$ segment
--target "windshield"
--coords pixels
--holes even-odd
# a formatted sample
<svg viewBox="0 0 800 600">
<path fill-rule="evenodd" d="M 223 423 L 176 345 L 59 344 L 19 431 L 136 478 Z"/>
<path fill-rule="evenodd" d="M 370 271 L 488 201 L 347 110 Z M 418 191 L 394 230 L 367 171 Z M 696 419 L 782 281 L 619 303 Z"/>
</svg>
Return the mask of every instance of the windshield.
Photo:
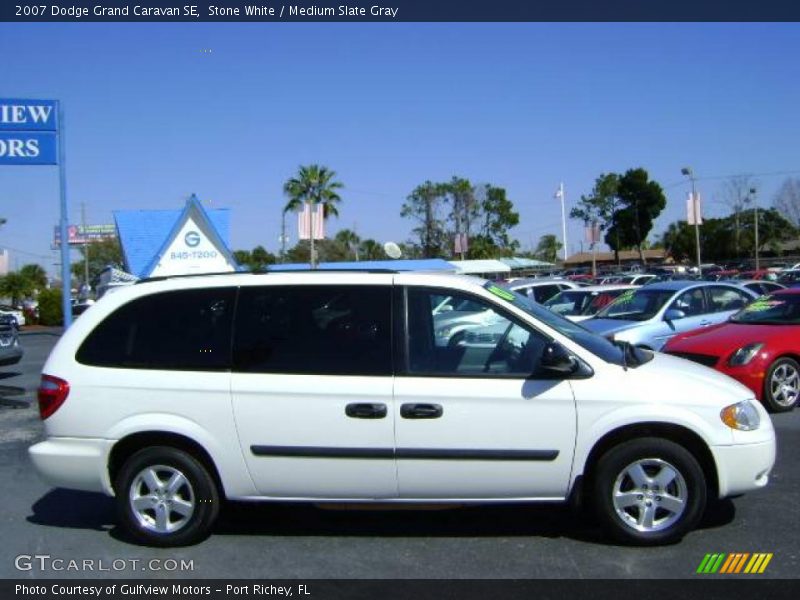
<svg viewBox="0 0 800 600">
<path fill-rule="evenodd" d="M 777 325 L 800 324 L 800 294 L 776 294 L 759 298 L 739 312 L 732 316 L 730 320 L 735 323 L 754 324 L 772 324 Z"/>
<path fill-rule="evenodd" d="M 589 298 L 589 293 L 577 290 L 566 290 L 557 294 L 545 302 L 544 306 L 557 313 L 563 315 L 579 315 L 585 304 Z"/>
<path fill-rule="evenodd" d="M 628 290 L 621 294 L 610 304 L 597 314 L 598 318 L 638 321 L 648 320 L 655 316 L 661 309 L 675 294 L 675 290 L 657 290 L 650 288 L 641 288 L 634 290 Z"/>
<path fill-rule="evenodd" d="M 625 345 L 618 345 L 601 336 L 594 333 L 539 304 L 516 292 L 501 288 L 487 281 L 484 288 L 517 307 L 544 323 L 606 362 L 622 366 L 636 366 L 652 360 L 653 354 L 639 349 L 633 349 Z"/>
</svg>

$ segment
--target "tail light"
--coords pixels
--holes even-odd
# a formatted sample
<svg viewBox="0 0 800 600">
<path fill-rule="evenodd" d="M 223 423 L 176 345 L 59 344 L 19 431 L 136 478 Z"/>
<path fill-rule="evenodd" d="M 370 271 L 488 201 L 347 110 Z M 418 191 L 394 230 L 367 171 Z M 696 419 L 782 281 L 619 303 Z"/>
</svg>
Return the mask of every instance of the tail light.
<svg viewBox="0 0 800 600">
<path fill-rule="evenodd" d="M 44 420 L 56 412 L 61 406 L 67 398 L 69 393 L 69 383 L 62 379 L 48 375 L 42 375 L 41 381 L 38 390 L 38 402 L 41 419 Z"/>
</svg>

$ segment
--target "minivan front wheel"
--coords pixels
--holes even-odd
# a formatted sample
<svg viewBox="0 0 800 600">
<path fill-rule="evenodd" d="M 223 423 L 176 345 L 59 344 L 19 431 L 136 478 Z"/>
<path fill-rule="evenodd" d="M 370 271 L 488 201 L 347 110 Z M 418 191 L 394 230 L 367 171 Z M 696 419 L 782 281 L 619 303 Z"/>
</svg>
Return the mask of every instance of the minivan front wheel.
<svg viewBox="0 0 800 600">
<path fill-rule="evenodd" d="M 601 457 L 596 470 L 592 492 L 602 526 L 613 537 L 622 542 L 639 545 L 658 545 L 677 541 L 697 524 L 703 513 L 706 502 L 706 483 L 702 469 L 692 454 L 682 446 L 662 438 L 641 438 L 615 446 Z"/>
<path fill-rule="evenodd" d="M 219 495 L 214 481 L 205 466 L 188 453 L 172 447 L 152 447 L 141 450 L 130 457 L 123 465 L 116 478 L 115 485 L 117 504 L 121 525 L 136 541 L 155 546 L 179 546 L 191 544 L 203 539 L 208 535 L 219 510 Z"/>
</svg>

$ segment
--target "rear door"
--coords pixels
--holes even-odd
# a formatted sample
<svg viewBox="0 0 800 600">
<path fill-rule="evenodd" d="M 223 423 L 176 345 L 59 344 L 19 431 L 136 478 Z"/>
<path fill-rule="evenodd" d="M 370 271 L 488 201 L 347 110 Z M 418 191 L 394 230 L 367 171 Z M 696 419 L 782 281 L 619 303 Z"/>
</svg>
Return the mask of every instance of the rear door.
<svg viewBox="0 0 800 600">
<path fill-rule="evenodd" d="M 563 498 L 567 489 L 576 435 L 576 410 L 571 386 L 568 381 L 538 378 L 533 374 L 547 340 L 543 334 L 506 313 L 501 305 L 464 294 L 497 314 L 488 323 L 471 327 L 457 344 L 445 346 L 436 345 L 432 312 L 442 296 L 454 292 L 420 287 L 408 287 L 406 291 L 406 343 L 397 351 L 401 358 L 395 383 L 395 408 L 396 448 L 400 498 L 478 499 L 485 498 Z"/>
<path fill-rule="evenodd" d="M 391 322 L 391 278 L 376 275 L 363 285 L 314 284 L 243 287 L 240 292 L 235 323 L 232 384 L 232 400 L 241 449 L 256 487 L 263 496 L 290 498 L 394 498 L 397 494 L 394 449 L 394 417 L 392 394 Z"/>
</svg>

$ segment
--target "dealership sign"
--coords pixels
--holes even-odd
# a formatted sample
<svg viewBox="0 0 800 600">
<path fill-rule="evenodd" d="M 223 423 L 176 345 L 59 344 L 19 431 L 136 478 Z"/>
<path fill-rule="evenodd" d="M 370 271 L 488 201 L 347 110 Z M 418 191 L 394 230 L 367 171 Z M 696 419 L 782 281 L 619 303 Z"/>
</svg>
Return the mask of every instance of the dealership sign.
<svg viewBox="0 0 800 600">
<path fill-rule="evenodd" d="M 68 225 L 67 230 L 67 239 L 69 245 L 82 245 L 110 239 L 114 239 L 117 237 L 116 226 L 112 224 L 106 225 Z M 60 231 L 60 226 L 54 227 L 54 238 L 53 247 L 59 247 L 61 238 Z"/>
<path fill-rule="evenodd" d="M 54 165 L 58 163 L 58 149 L 56 139 L 58 125 L 56 100 L 8 99 L 0 99 L 0 165 Z"/>
</svg>

